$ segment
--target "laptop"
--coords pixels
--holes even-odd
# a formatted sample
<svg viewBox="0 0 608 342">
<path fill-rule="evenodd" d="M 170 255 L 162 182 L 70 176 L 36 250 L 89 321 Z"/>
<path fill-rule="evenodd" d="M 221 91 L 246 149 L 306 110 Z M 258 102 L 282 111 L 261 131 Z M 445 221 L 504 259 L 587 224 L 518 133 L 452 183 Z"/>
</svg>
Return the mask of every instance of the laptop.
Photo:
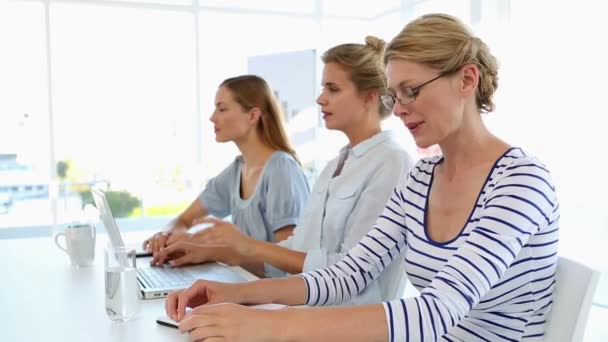
<svg viewBox="0 0 608 342">
<path fill-rule="evenodd" d="M 167 265 L 159 266 L 151 266 L 150 262 L 152 258 L 149 253 L 141 253 L 136 255 L 137 280 L 139 284 L 141 297 L 144 299 L 166 298 L 170 292 L 188 287 L 197 280 L 201 279 L 232 283 L 243 282 L 256 279 L 251 273 L 239 268 L 234 268 L 215 262 L 174 268 Z M 106 198 L 105 193 L 100 187 L 94 186 L 91 191 L 94 202 L 100 214 L 100 217 L 105 226 L 109 236 L 110 242 L 114 248 L 126 246 L 125 245 L 115 220 L 112 214 Z"/>
</svg>

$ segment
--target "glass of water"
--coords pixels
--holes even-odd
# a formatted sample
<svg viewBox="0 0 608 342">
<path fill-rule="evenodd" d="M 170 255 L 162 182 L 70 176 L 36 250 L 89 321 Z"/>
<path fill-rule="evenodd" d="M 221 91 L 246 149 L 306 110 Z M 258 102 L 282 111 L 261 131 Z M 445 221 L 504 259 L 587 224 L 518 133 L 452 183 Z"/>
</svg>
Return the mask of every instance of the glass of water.
<svg viewBox="0 0 608 342">
<path fill-rule="evenodd" d="M 105 260 L 105 306 L 108 317 L 114 322 L 124 322 L 133 319 L 139 311 L 139 290 L 137 278 L 135 250 L 123 247 L 115 248 L 109 245 L 104 252 Z"/>
</svg>

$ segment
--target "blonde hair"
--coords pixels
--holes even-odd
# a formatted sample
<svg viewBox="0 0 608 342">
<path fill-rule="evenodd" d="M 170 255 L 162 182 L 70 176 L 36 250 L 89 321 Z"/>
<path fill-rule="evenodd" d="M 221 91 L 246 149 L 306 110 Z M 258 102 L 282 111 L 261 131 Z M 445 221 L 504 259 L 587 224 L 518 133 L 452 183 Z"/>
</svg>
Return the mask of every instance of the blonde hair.
<svg viewBox="0 0 608 342">
<path fill-rule="evenodd" d="M 476 103 L 481 112 L 491 112 L 496 108 L 492 100 L 493 95 L 498 85 L 498 71 L 499 65 L 497 59 L 491 54 L 487 45 L 477 37 L 457 18 L 444 14 L 428 14 L 411 21 L 386 47 L 384 60 L 386 64 L 391 59 L 402 59 L 426 65 L 435 69 L 442 73 L 448 73 L 456 71 L 464 65 L 469 64 L 476 64 L 480 70 L 479 81 L 476 94 Z"/>
<path fill-rule="evenodd" d="M 350 75 L 351 80 L 360 92 L 372 90 L 377 90 L 380 96 L 387 93 L 386 76 L 385 76 L 383 60 L 383 52 L 385 45 L 385 41 L 373 36 L 367 36 L 365 39 L 365 44 L 357 44 L 353 43 L 340 45 L 333 47 L 328 50 L 321 56 L 322 60 L 325 64 L 332 62 L 337 64 L 344 68 Z M 387 117 L 392 113 L 384 107 L 380 100 L 378 107 L 381 120 Z"/>
<path fill-rule="evenodd" d="M 224 80 L 220 85 L 226 87 L 232 94 L 233 98 L 246 112 L 256 108 L 260 109 L 261 113 L 256 129 L 263 143 L 273 149 L 290 153 L 299 164 L 300 162 L 296 152 L 292 145 L 288 136 L 285 123 L 284 114 L 270 87 L 264 79 L 255 75 L 243 75 Z"/>
</svg>

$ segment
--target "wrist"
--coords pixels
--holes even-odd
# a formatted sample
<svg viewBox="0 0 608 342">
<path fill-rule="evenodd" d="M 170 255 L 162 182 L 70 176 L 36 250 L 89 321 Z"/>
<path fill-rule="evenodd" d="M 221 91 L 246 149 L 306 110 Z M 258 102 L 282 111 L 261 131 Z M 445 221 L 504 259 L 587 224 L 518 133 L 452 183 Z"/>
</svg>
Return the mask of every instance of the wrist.
<svg viewBox="0 0 608 342">
<path fill-rule="evenodd" d="M 245 247 L 243 251 L 243 256 L 247 258 L 252 261 L 263 261 L 263 256 L 264 246 L 267 242 L 250 238 L 248 237 Z"/>
<path fill-rule="evenodd" d="M 174 219 L 167 224 L 163 230 L 165 232 L 171 233 L 177 231 L 184 231 L 184 232 L 188 230 L 187 226 L 183 223 L 179 217 Z"/>
</svg>

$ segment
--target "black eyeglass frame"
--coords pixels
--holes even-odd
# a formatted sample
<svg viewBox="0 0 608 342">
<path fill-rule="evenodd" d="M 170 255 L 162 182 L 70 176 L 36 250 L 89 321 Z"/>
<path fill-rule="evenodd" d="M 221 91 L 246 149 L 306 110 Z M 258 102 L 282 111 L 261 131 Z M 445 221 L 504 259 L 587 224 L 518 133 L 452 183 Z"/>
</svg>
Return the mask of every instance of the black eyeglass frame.
<svg viewBox="0 0 608 342">
<path fill-rule="evenodd" d="M 406 96 L 412 100 L 405 102 L 396 95 L 386 94 L 381 96 L 381 100 L 383 104 L 388 110 L 392 111 L 398 100 L 400 105 L 404 106 L 415 101 L 420 91 L 424 86 L 429 84 L 436 80 L 449 74 L 449 72 L 444 72 L 433 78 L 415 87 L 405 87 L 401 89 L 404 93 L 409 92 Z"/>
</svg>

